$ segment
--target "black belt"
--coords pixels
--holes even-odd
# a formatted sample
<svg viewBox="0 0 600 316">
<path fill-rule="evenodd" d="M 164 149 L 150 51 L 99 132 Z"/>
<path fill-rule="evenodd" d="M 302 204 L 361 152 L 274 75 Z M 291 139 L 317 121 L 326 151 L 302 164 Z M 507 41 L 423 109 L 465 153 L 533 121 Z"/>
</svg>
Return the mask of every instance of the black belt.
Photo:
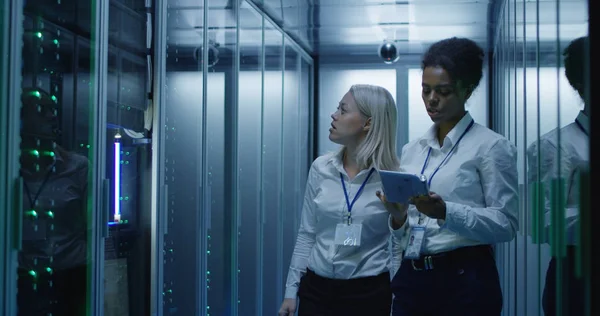
<svg viewBox="0 0 600 316">
<path fill-rule="evenodd" d="M 414 270 L 432 270 L 438 268 L 448 267 L 449 265 L 471 260 L 475 260 L 485 258 L 493 255 L 493 251 L 491 245 L 480 245 L 476 246 L 471 246 L 459 248 L 451 251 L 428 255 L 422 255 L 417 259 L 404 259 L 402 264 L 408 264 L 409 262 Z"/>
</svg>

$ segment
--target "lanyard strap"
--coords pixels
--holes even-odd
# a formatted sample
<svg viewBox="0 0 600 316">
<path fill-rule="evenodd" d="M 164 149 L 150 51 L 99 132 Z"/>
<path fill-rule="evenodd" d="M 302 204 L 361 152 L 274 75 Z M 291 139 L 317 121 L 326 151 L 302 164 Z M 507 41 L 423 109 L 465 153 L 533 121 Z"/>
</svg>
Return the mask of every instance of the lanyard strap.
<svg viewBox="0 0 600 316">
<path fill-rule="evenodd" d="M 451 155 L 462 139 L 471 128 L 474 124 L 474 120 L 471 120 L 471 121 L 465 130 L 461 135 L 457 141 L 453 146 L 445 157 L 442 161 L 437 167 L 429 178 L 428 181 L 428 185 L 430 188 L 432 179 L 448 158 Z M 422 167 L 421 174 L 424 174 L 425 169 L 428 163 L 432 149 L 432 147 L 430 147 L 428 151 L 427 156 L 424 163 Z"/>
<path fill-rule="evenodd" d="M 32 197 L 29 187 L 25 181 L 23 182 L 25 190 L 27 194 L 31 209 L 35 209 L 35 204 L 36 204 L 39 197 L 51 175 L 54 167 L 54 163 L 52 165 L 48 171 L 47 171 L 43 181 L 38 189 L 36 194 L 35 197 Z"/>
<path fill-rule="evenodd" d="M 575 121 L 575 122 L 577 125 L 586 136 L 589 136 L 588 132 L 585 129 L 581 123 L 577 118 Z"/>
<path fill-rule="evenodd" d="M 348 217 L 350 217 L 350 214 L 353 206 L 356 201 L 360 195 L 364 187 L 375 170 L 374 168 L 369 171 L 369 172 L 366 178 L 361 185 L 359 189 L 354 197 L 354 199 L 350 202 L 347 190 L 345 184 L 343 176 L 343 175 L 340 171 L 340 177 L 345 197 L 348 208 Z"/>
</svg>

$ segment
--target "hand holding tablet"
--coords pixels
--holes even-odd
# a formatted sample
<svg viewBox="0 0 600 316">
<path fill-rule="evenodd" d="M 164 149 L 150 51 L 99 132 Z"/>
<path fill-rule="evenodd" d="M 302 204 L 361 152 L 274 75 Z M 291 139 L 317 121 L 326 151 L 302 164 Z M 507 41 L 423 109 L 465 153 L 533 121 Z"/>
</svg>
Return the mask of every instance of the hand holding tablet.
<svg viewBox="0 0 600 316">
<path fill-rule="evenodd" d="M 420 196 L 429 196 L 429 190 L 426 177 L 423 175 L 418 175 L 410 173 L 400 172 L 396 171 L 380 170 L 379 173 L 386 199 L 390 202 L 408 204 L 412 198 Z"/>
</svg>

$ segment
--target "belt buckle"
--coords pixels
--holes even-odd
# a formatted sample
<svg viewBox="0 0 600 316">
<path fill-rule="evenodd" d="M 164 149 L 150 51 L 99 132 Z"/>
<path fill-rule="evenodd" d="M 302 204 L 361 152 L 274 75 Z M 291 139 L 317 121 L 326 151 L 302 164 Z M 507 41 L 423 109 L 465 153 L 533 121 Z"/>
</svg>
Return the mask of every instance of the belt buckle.
<svg viewBox="0 0 600 316">
<path fill-rule="evenodd" d="M 433 270 L 434 268 L 433 263 L 432 256 L 424 256 L 423 259 L 424 264 L 424 268 L 419 268 L 416 266 L 415 265 L 415 260 L 411 260 L 411 262 L 413 269 L 417 271 L 426 270 Z"/>
<path fill-rule="evenodd" d="M 415 259 L 411 259 L 411 262 L 413 270 L 418 271 L 424 270 L 421 268 L 419 268 L 415 266 Z"/>
</svg>

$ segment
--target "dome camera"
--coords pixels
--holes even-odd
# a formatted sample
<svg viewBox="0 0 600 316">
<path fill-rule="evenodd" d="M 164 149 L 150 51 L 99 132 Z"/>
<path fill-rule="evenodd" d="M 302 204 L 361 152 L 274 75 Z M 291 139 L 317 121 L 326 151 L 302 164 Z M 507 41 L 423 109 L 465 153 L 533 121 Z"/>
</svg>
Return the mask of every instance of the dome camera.
<svg viewBox="0 0 600 316">
<path fill-rule="evenodd" d="M 389 64 L 395 63 L 399 58 L 399 53 L 395 43 L 391 42 L 384 41 L 384 43 L 380 46 L 378 51 L 379 57 L 383 59 L 384 63 Z"/>
<path fill-rule="evenodd" d="M 219 61 L 219 51 L 218 47 L 221 46 L 217 43 L 212 41 L 209 41 L 208 50 L 208 68 L 210 68 L 216 65 Z M 199 46 L 201 47 L 196 47 L 194 51 L 194 57 L 198 62 L 202 63 L 203 61 L 203 47 Z"/>
</svg>

